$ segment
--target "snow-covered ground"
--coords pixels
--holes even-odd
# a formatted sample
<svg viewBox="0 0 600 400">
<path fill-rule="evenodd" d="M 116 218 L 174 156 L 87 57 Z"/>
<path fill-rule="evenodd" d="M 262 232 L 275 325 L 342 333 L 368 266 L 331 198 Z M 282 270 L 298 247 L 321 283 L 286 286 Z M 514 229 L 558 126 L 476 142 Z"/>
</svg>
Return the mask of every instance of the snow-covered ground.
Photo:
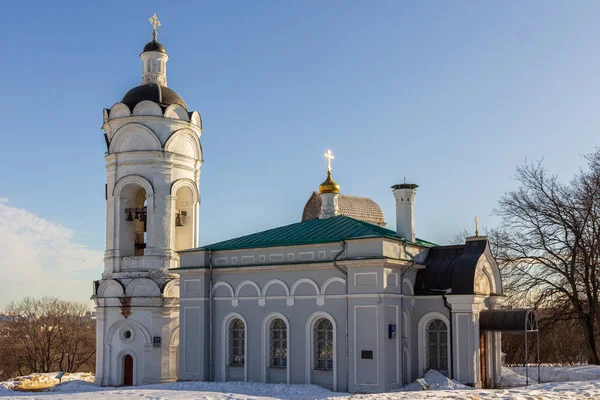
<svg viewBox="0 0 600 400">
<path fill-rule="evenodd" d="M 320 387 L 311 385 L 284 385 L 234 382 L 222 383 L 196 382 L 184 382 L 123 388 L 103 388 L 81 380 L 74 380 L 57 385 L 51 391 L 40 393 L 16 392 L 5 388 L 8 384 L 4 382 L 0 383 L 0 399 L 28 399 L 35 397 L 45 400 L 62 400 L 97 399 L 117 400 L 135 398 L 158 400 L 166 399 L 243 400 L 296 399 L 363 400 L 386 400 L 431 399 L 454 400 L 461 399 L 478 400 L 565 399 L 600 399 L 600 367 L 559 367 L 555 376 L 571 380 L 577 377 L 595 377 L 597 380 L 547 383 L 525 387 L 495 390 L 472 389 L 444 377 L 432 370 L 424 377 L 433 390 L 420 391 L 420 385 L 413 383 L 405 388 L 417 390 L 377 394 L 360 394 L 334 393 Z M 519 375 L 514 372 L 508 374 L 510 380 L 520 380 Z M 547 376 L 553 376 L 550 371 Z M 88 374 L 85 379 L 91 379 Z"/>
<path fill-rule="evenodd" d="M 540 366 L 540 382 L 560 382 L 571 381 L 594 380 L 600 380 L 600 366 L 594 365 L 585 365 L 581 366 L 571 366 L 567 367 L 547 366 Z M 537 367 L 529 367 L 529 377 L 537 380 L 538 374 Z M 525 367 L 510 367 L 510 370 L 524 376 L 525 374 Z"/>
<path fill-rule="evenodd" d="M 529 376 L 529 380 L 528 382 L 526 376 L 520 374 L 514 371 L 510 368 L 502 367 L 502 376 L 497 385 L 501 388 L 506 388 L 519 387 L 527 385 L 537 384 L 538 382 L 532 378 L 531 372 Z M 537 373 L 535 376 L 537 377 Z"/>
<path fill-rule="evenodd" d="M 296 399 L 363 400 L 379 400 L 438 399 L 449 400 L 468 399 L 472 400 L 541 399 L 555 400 L 562 399 L 589 399 L 600 398 L 600 381 L 588 381 L 586 382 L 568 382 L 541 384 L 525 388 L 498 390 L 451 390 L 412 392 L 401 392 L 378 394 L 352 395 L 341 393 L 333 393 L 319 387 L 308 385 L 276 385 L 253 383 L 217 383 L 187 382 L 145 386 L 132 388 L 100 388 L 88 383 L 80 383 L 72 382 L 64 384 L 58 391 L 41 393 L 0 392 L 0 399 L 27 399 L 34 397 L 46 400 L 68 400 L 93 399 L 122 400 L 136 398 L 158 400 L 166 399 L 241 400 Z"/>
<path fill-rule="evenodd" d="M 0 383 L 0 388 L 7 389 L 14 389 L 18 387 L 23 389 L 34 388 L 44 388 L 51 387 L 59 383 L 59 379 L 56 379 L 58 372 L 54 372 L 52 373 L 36 373 L 25 376 L 16 377 Z M 62 378 L 62 382 L 75 381 L 80 381 L 93 382 L 94 378 L 94 374 L 90 373 L 66 373 Z"/>
</svg>

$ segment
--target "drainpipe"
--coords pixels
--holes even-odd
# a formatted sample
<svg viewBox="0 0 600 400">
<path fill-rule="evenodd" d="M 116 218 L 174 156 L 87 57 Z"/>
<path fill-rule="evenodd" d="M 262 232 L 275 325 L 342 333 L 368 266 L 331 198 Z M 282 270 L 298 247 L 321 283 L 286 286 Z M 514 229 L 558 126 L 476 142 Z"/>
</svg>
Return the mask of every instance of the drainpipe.
<svg viewBox="0 0 600 400">
<path fill-rule="evenodd" d="M 346 311 L 345 336 L 345 340 L 346 378 L 346 382 L 348 388 L 349 386 L 349 342 L 348 344 L 349 336 L 349 301 L 348 296 L 349 292 L 348 287 L 348 272 L 344 269 L 337 265 L 337 259 L 345 252 L 346 248 L 346 244 L 345 240 L 341 240 L 342 249 L 336 254 L 333 260 L 333 266 L 341 272 L 345 277 L 346 288 L 345 305 Z"/>
<path fill-rule="evenodd" d="M 213 305 L 213 272 L 212 255 L 212 251 L 208 249 L 208 259 L 210 272 L 209 273 L 209 381 L 214 381 L 213 372 L 214 368 L 213 343 L 213 312 L 214 314 Z"/>
<path fill-rule="evenodd" d="M 401 314 L 403 317 L 404 307 L 403 280 L 404 276 L 416 263 L 414 256 L 407 251 L 407 242 L 406 238 L 403 238 L 403 246 L 404 252 L 411 260 L 411 264 L 406 270 L 401 273 L 399 285 L 400 285 L 400 295 L 401 293 L 400 302 L 400 306 Z M 404 370 L 405 363 L 404 344 L 404 340 L 402 330 L 401 333 L 402 343 L 401 360 L 401 364 L 403 371 L 403 386 L 409 384 L 406 382 L 408 379 L 408 371 Z M 410 366 L 406 366 L 407 368 Z"/>
<path fill-rule="evenodd" d="M 444 305 L 449 311 L 449 328 L 450 350 L 450 362 L 449 371 L 450 379 L 454 379 L 453 374 L 453 360 L 454 356 L 453 351 L 453 321 L 451 308 L 447 300 L 447 299 L 445 292 L 442 296 L 444 304 Z"/>
</svg>

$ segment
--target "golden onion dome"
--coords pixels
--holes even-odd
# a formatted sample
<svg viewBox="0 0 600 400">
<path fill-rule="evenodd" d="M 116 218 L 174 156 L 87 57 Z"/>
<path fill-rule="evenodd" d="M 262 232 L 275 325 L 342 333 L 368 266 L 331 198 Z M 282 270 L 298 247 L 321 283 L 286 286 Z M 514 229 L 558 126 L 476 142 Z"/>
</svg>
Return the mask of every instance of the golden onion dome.
<svg viewBox="0 0 600 400">
<path fill-rule="evenodd" d="M 330 170 L 328 171 L 326 180 L 319 186 L 319 189 L 321 194 L 326 193 L 330 193 L 339 194 L 340 192 L 340 186 L 332 179 Z"/>
</svg>

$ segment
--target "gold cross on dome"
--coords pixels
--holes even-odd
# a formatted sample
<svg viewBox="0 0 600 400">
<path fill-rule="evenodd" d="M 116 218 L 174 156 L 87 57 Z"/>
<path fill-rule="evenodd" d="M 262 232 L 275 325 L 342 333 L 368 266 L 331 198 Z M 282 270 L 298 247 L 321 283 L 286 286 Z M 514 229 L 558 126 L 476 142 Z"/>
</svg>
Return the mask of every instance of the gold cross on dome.
<svg viewBox="0 0 600 400">
<path fill-rule="evenodd" d="M 331 172 L 331 160 L 335 158 L 332 154 L 330 149 L 325 154 L 325 156 L 328 160 L 328 171 Z"/>
<path fill-rule="evenodd" d="M 474 220 L 475 224 L 475 236 L 478 236 L 478 223 L 479 221 L 477 217 L 476 216 Z"/>
<path fill-rule="evenodd" d="M 156 38 L 156 36 L 157 28 L 161 26 L 161 24 L 157 17 L 156 13 L 155 12 L 153 16 L 149 18 L 149 21 L 153 27 L 153 33 Z"/>
</svg>

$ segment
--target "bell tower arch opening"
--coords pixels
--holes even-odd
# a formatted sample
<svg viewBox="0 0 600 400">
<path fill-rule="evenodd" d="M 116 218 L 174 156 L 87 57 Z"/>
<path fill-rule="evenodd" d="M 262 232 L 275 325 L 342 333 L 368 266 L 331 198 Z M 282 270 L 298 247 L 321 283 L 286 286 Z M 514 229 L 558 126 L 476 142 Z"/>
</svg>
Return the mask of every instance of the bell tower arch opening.
<svg viewBox="0 0 600 400">
<path fill-rule="evenodd" d="M 124 205 L 127 207 L 123 209 L 125 216 L 125 222 L 122 236 L 123 240 L 121 251 L 122 255 L 143 256 L 147 243 L 147 226 L 148 222 L 147 213 L 147 206 L 146 193 L 144 189 L 132 184 L 129 191 L 130 195 L 125 197 Z"/>
<path fill-rule="evenodd" d="M 115 220 L 113 223 L 116 229 L 114 240 L 114 248 L 118 250 L 120 257 L 125 257 L 144 256 L 146 247 L 148 246 L 150 238 L 149 233 L 152 227 L 152 207 L 147 207 L 153 198 L 153 192 L 152 187 L 148 181 L 140 176 L 135 175 L 131 175 L 122 178 L 115 186 L 113 195 L 114 199 L 113 203 Z"/>
<path fill-rule="evenodd" d="M 189 249 L 197 246 L 198 235 L 197 231 L 198 217 L 199 197 L 197 187 L 195 183 L 188 179 L 182 179 L 177 181 L 173 184 L 172 191 L 175 201 L 174 226 L 174 246 L 176 251 L 179 250 Z"/>
</svg>

